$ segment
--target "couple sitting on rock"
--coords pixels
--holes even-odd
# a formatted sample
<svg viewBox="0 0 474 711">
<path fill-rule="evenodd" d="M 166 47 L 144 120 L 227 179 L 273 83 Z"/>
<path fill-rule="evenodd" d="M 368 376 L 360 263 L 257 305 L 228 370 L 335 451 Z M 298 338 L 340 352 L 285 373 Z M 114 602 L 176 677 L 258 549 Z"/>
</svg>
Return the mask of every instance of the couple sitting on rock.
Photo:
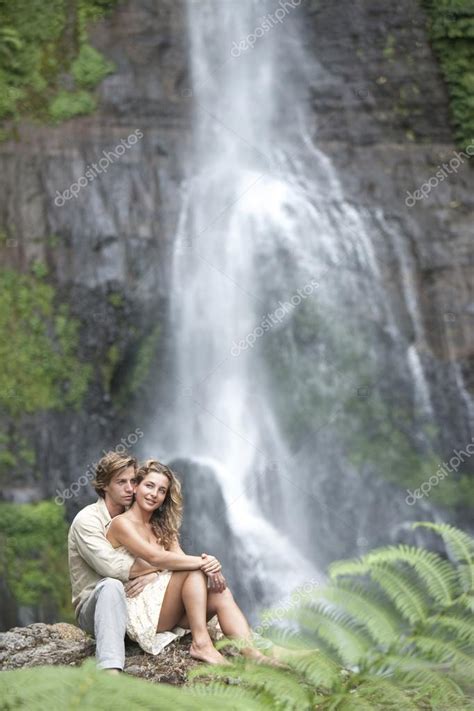
<svg viewBox="0 0 474 711">
<path fill-rule="evenodd" d="M 226 583 L 219 560 L 203 552 L 200 556 L 188 555 L 180 548 L 178 535 L 182 513 L 181 485 L 175 474 L 166 466 L 155 460 L 148 460 L 138 467 L 135 458 L 109 452 L 98 462 L 94 487 L 99 497 L 96 503 L 87 506 L 78 513 L 71 525 L 68 538 L 69 565 L 74 609 L 79 626 L 95 636 L 98 668 L 123 670 L 125 657 L 125 633 L 146 652 L 156 655 L 170 642 L 190 630 L 192 635 L 190 653 L 193 658 L 212 664 L 224 664 L 227 660 L 213 647 L 206 622 L 216 614 L 223 633 L 227 636 L 249 642 L 241 651 L 245 656 L 269 663 L 273 662 L 253 647 L 251 630 Z"/>
</svg>

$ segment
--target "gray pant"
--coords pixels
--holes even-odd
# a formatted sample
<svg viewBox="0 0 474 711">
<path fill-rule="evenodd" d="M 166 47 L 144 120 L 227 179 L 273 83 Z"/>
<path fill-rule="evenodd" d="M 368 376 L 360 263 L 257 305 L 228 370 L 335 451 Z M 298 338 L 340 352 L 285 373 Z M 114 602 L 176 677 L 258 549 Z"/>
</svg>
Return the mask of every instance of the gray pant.
<svg viewBox="0 0 474 711">
<path fill-rule="evenodd" d="M 113 578 L 104 578 L 99 582 L 83 605 L 78 616 L 78 624 L 86 632 L 95 636 L 96 642 L 96 655 L 98 668 L 112 668 L 123 669 L 125 661 L 125 644 L 124 640 L 127 622 L 127 610 L 125 593 L 123 583 Z"/>
</svg>

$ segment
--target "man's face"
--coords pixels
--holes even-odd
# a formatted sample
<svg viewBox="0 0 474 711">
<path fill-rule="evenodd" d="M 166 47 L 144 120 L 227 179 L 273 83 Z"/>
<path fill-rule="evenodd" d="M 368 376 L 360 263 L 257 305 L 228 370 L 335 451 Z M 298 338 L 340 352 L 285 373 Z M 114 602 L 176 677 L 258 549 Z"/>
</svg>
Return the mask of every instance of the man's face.
<svg viewBox="0 0 474 711">
<path fill-rule="evenodd" d="M 135 470 L 133 466 L 130 466 L 115 474 L 108 485 L 103 488 L 107 496 L 114 505 L 119 506 L 128 507 L 132 502 L 134 490 L 135 478 Z"/>
</svg>

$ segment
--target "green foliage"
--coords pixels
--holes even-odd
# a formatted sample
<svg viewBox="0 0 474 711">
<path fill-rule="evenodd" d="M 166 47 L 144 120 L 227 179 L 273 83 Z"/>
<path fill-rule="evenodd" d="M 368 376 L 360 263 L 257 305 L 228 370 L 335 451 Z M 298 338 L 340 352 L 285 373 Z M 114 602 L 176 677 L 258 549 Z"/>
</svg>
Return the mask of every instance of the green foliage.
<svg viewBox="0 0 474 711">
<path fill-rule="evenodd" d="M 474 640 L 474 623 L 465 608 L 466 600 L 472 600 L 474 586 L 465 587 L 465 575 L 460 573 L 460 567 L 474 564 L 474 540 L 466 534 L 444 524 L 418 523 L 443 537 L 452 558 L 452 563 L 427 550 L 401 546 L 375 550 L 359 560 L 336 563 L 331 569 L 329 583 L 300 595 L 300 605 L 290 611 L 285 627 L 271 630 L 271 640 L 257 640 L 257 646 L 270 645 L 271 655 L 285 664 L 284 668 L 274 668 L 248 661 L 239 656 L 230 658 L 231 666 L 198 666 L 191 670 L 186 688 L 176 689 L 162 684 L 154 685 L 125 676 L 111 677 L 100 672 L 88 660 L 81 669 L 59 668 L 27 669 L 0 674 L 0 694 L 10 710 L 24 708 L 40 711 L 51 697 L 59 707 L 72 708 L 126 709 L 131 707 L 246 711 L 274 709 L 278 711 L 436 711 L 473 709 L 468 693 L 472 690 L 472 655 Z M 423 616 L 411 621 L 404 612 L 412 606 L 412 589 L 422 602 Z M 394 587 L 397 580 L 412 578 L 407 589 Z M 226 639 L 217 646 L 233 645 L 238 649 L 244 643 Z"/>
<path fill-rule="evenodd" d="M 43 262 L 39 260 L 35 260 L 31 266 L 31 270 L 35 277 L 41 279 L 47 276 L 48 272 L 47 265 Z"/>
<path fill-rule="evenodd" d="M 117 309 L 121 308 L 124 304 L 124 299 L 123 295 L 119 292 L 113 292 L 108 295 L 107 300 L 110 305 Z"/>
<path fill-rule="evenodd" d="M 97 107 L 93 96 L 79 90 L 83 87 L 91 89 L 115 68 L 88 44 L 87 26 L 89 22 L 100 18 L 115 5 L 117 0 L 102 3 L 97 0 L 50 0 L 46 3 L 41 0 L 17 0 L 13 3 L 6 0 L 0 0 L 0 119 L 11 119 L 18 120 L 23 116 L 30 116 L 43 121 L 60 121 L 82 113 L 89 113 Z M 66 92 L 63 88 L 66 73 L 70 73 L 70 81 L 76 80 L 76 91 Z"/>
<path fill-rule="evenodd" d="M 96 107 L 96 100 L 93 95 L 87 91 L 83 90 L 72 92 L 61 90 L 52 100 L 49 107 L 49 115 L 54 122 L 58 123 L 78 115 L 83 115 L 88 114 L 94 111 Z"/>
<path fill-rule="evenodd" d="M 135 396 L 139 393 L 146 380 L 156 356 L 161 333 L 160 325 L 156 325 L 149 334 L 144 337 L 138 345 L 127 378 L 121 385 L 117 394 L 117 402 L 121 405 L 125 405 L 130 397 Z"/>
<path fill-rule="evenodd" d="M 120 350 L 117 344 L 113 344 L 108 350 L 105 360 L 101 367 L 102 378 L 105 392 L 110 393 L 113 376 L 116 368 L 120 360 Z"/>
<path fill-rule="evenodd" d="M 0 374 L 0 404 L 7 413 L 14 417 L 40 410 L 61 409 L 67 406 L 79 406 L 86 391 L 91 373 L 91 367 L 77 360 L 75 354 L 78 344 L 78 323 L 69 316 L 68 308 L 64 305 L 55 306 L 55 293 L 51 286 L 32 276 L 24 275 L 8 270 L 0 270 L 0 359 L 2 363 Z"/>
<path fill-rule="evenodd" d="M 60 619 L 74 621 L 70 600 L 70 592 L 67 559 L 67 524 L 64 518 L 64 508 L 52 502 L 44 501 L 36 504 L 22 504 L 0 503 L 0 574 L 5 581 L 9 591 L 18 604 L 50 609 L 52 603 Z"/>
<path fill-rule="evenodd" d="M 29 444 L 27 439 L 16 431 L 14 427 L 10 427 L 8 432 L 4 432 L 0 431 L 0 481 L 4 480 L 9 481 L 13 470 L 19 470 L 24 471 L 31 470 L 34 466 L 36 461 L 35 452 Z"/>
<path fill-rule="evenodd" d="M 473 94 L 474 80 L 474 3 L 470 0 L 423 0 L 429 14 L 430 22 L 430 33 L 433 47 L 439 59 L 443 73 L 447 83 L 451 99 L 451 111 L 459 144 L 463 148 L 474 142 L 474 98 Z"/>
<path fill-rule="evenodd" d="M 71 72 L 78 85 L 87 88 L 92 88 L 99 84 L 106 76 L 114 71 L 115 66 L 112 62 L 108 62 L 99 52 L 89 45 L 85 44 L 81 48 L 78 56 L 71 65 Z"/>
</svg>

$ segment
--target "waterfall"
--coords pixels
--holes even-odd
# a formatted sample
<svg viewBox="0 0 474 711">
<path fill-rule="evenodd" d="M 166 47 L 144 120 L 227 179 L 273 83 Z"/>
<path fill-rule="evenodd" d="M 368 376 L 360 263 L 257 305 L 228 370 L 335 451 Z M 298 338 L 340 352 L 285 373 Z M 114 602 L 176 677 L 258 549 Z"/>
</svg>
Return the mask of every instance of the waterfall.
<svg viewBox="0 0 474 711">
<path fill-rule="evenodd" d="M 369 487 L 364 451 L 379 441 L 372 430 L 381 428 L 382 450 L 388 426 L 410 444 L 411 432 L 396 431 L 399 412 L 408 420 L 424 447 L 425 438 L 418 431 L 434 415 L 429 383 L 416 345 L 422 331 L 411 264 L 401 238 L 378 211 L 355 205 L 347 199 L 331 161 L 317 145 L 317 125 L 311 129 L 307 75 L 324 76 L 323 69 L 305 55 L 300 35 L 304 31 L 299 4 L 251 1 L 189 0 L 187 17 L 190 48 L 190 84 L 182 91 L 190 106 L 192 130 L 184 150 L 186 170 L 177 229 L 173 241 L 170 306 L 169 370 L 165 387 L 171 396 L 164 412 L 158 411 L 153 440 L 166 462 L 178 457 L 211 468 L 225 498 L 226 514 L 242 550 L 253 560 L 272 600 L 312 578 L 331 557 L 364 551 L 369 541 L 407 516 L 404 494 L 385 511 L 380 505 L 386 495 L 383 481 Z M 363 438 L 358 465 L 349 451 Z M 283 5 L 287 8 L 282 22 L 269 22 Z"/>
</svg>

